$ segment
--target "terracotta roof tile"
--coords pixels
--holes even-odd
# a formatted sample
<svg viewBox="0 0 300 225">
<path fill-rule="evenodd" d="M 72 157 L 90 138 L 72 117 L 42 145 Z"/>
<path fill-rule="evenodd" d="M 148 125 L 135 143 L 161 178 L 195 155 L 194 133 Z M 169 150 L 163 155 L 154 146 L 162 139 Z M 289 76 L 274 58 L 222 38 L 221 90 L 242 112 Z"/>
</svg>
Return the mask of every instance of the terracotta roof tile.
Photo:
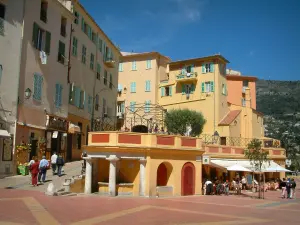
<svg viewBox="0 0 300 225">
<path fill-rule="evenodd" d="M 240 114 L 241 110 L 233 110 L 229 112 L 228 113 L 220 122 L 219 125 L 222 126 L 230 125 L 237 117 Z"/>
</svg>

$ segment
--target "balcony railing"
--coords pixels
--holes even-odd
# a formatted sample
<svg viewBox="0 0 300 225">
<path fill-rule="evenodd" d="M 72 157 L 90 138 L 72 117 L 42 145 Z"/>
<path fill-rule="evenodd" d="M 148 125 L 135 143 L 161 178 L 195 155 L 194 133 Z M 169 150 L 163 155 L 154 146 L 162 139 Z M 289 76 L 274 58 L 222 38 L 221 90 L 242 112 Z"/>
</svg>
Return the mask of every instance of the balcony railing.
<svg viewBox="0 0 300 225">
<path fill-rule="evenodd" d="M 193 72 L 193 73 L 180 74 L 176 76 L 176 81 L 178 82 L 190 80 L 197 80 L 197 72 Z"/>
<path fill-rule="evenodd" d="M 104 62 L 106 65 L 107 66 L 110 68 L 114 68 L 115 66 L 115 60 L 114 62 L 113 58 L 109 57 L 105 57 L 104 60 Z"/>
<path fill-rule="evenodd" d="M 3 19 L 1 17 L 0 19 L 0 35 L 4 36 L 5 31 L 4 24 L 5 24 Z"/>
</svg>

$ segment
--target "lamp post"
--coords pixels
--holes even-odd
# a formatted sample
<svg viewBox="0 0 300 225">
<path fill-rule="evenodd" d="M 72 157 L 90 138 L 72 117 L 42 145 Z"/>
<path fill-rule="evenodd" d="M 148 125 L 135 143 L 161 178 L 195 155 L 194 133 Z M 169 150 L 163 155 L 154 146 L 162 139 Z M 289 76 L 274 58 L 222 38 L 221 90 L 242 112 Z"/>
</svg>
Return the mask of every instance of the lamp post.
<svg viewBox="0 0 300 225">
<path fill-rule="evenodd" d="M 30 88 L 27 88 L 24 93 L 25 93 L 25 100 L 26 100 L 30 99 L 32 92 Z M 24 101 L 21 102 L 20 97 L 18 97 L 18 104 L 22 104 Z"/>
<path fill-rule="evenodd" d="M 215 145 L 218 141 L 219 137 L 219 134 L 216 130 L 213 135 L 213 141 Z"/>
</svg>

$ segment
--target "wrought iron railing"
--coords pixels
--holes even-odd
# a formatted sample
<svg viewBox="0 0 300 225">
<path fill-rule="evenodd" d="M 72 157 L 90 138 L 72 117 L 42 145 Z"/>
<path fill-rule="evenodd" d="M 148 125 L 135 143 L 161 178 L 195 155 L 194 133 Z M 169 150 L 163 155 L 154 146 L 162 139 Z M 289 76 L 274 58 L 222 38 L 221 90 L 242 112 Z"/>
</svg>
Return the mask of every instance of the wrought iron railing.
<svg viewBox="0 0 300 225">
<path fill-rule="evenodd" d="M 184 79 L 193 78 L 197 77 L 197 72 L 192 72 L 190 73 L 180 74 L 176 76 L 176 79 L 179 80 Z"/>
</svg>

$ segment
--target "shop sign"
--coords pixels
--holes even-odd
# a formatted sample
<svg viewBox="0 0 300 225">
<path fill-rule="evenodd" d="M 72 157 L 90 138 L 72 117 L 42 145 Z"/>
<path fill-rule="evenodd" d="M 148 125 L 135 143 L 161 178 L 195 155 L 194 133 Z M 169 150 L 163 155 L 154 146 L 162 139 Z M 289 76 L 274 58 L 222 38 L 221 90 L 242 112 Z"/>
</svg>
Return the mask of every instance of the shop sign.
<svg viewBox="0 0 300 225">
<path fill-rule="evenodd" d="M 210 164 L 210 156 L 206 156 L 208 155 L 204 156 L 202 157 L 203 159 L 202 165 L 203 164 L 207 165 Z"/>
<path fill-rule="evenodd" d="M 46 128 L 49 129 L 57 130 L 62 131 L 67 131 L 68 129 L 68 124 L 67 120 L 59 118 L 52 116 L 47 115 Z"/>
</svg>

